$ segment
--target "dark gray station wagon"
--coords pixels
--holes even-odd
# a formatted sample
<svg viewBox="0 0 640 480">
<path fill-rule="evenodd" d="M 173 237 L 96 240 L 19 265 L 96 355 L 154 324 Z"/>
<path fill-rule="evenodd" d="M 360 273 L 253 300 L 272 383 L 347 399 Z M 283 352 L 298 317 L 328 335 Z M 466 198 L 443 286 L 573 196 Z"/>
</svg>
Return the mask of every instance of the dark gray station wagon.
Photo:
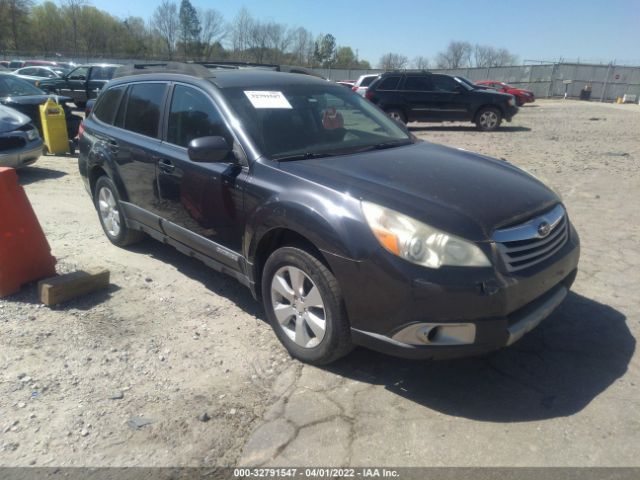
<svg viewBox="0 0 640 480">
<path fill-rule="evenodd" d="M 503 161 L 420 141 L 366 99 L 338 85 L 304 75 L 249 69 L 228 71 L 209 70 L 199 65 L 167 65 L 163 68 L 131 67 L 118 73 L 102 92 L 80 131 L 79 168 L 109 241 L 121 246 L 140 240 L 145 233 L 241 281 L 261 300 L 275 333 L 294 358 L 317 364 L 331 362 L 359 345 L 410 358 L 439 358 L 475 354 L 510 345 L 541 322 L 562 302 L 577 274 L 579 239 L 559 196 L 533 176 Z"/>
</svg>

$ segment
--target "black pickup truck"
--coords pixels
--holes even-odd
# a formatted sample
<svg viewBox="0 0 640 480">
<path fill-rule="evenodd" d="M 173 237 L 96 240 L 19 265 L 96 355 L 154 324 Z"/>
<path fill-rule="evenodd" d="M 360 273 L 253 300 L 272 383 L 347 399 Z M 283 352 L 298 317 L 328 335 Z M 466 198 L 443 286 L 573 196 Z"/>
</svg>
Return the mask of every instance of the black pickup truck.
<svg viewBox="0 0 640 480">
<path fill-rule="evenodd" d="M 50 93 L 54 93 L 71 97 L 78 108 L 84 108 L 88 99 L 96 98 L 97 94 L 102 88 L 113 76 L 115 71 L 120 65 L 112 64 L 88 64 L 78 66 L 63 77 L 47 79 L 41 81 L 39 87 L 46 92 Z"/>
</svg>

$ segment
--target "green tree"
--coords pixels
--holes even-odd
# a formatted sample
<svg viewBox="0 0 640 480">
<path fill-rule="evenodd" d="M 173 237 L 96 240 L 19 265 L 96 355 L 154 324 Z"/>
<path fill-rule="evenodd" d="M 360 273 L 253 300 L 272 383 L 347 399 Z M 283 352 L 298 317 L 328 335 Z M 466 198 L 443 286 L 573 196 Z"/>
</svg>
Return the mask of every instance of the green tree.
<svg viewBox="0 0 640 480">
<path fill-rule="evenodd" d="M 30 37 L 32 44 L 32 48 L 44 53 L 45 56 L 58 50 L 62 50 L 68 47 L 67 41 L 67 35 L 65 32 L 65 20 L 59 7 L 51 1 L 45 1 L 45 2 L 32 8 L 31 13 Z"/>
<path fill-rule="evenodd" d="M 356 56 L 353 51 L 351 47 L 338 47 L 336 51 L 334 67 L 339 68 L 349 68 L 357 65 L 357 61 Z"/>
<path fill-rule="evenodd" d="M 8 33 L 7 37 L 11 39 L 13 49 L 17 51 L 23 47 L 23 40 L 27 32 L 27 26 L 29 22 L 29 16 L 32 5 L 31 0 L 2 0 L 3 6 L 1 7 L 4 27 L 4 31 L 1 32 L 3 37 Z"/>
<path fill-rule="evenodd" d="M 336 40 L 334 36 L 330 34 L 322 35 L 316 40 L 314 48 L 314 58 L 323 67 L 331 65 L 335 59 L 336 47 Z"/>
</svg>

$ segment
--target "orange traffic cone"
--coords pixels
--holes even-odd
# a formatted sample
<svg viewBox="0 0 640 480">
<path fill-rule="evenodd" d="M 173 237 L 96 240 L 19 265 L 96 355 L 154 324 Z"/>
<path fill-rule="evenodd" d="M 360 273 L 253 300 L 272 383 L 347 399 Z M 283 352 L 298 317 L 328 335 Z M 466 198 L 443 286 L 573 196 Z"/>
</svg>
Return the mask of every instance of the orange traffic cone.
<svg viewBox="0 0 640 480">
<path fill-rule="evenodd" d="M 14 169 L 0 167 L 0 298 L 18 292 L 23 284 L 46 277 L 54 276 L 56 259 L 50 254 L 50 247 L 26 195 L 22 187 L 18 183 L 18 178 Z"/>
</svg>

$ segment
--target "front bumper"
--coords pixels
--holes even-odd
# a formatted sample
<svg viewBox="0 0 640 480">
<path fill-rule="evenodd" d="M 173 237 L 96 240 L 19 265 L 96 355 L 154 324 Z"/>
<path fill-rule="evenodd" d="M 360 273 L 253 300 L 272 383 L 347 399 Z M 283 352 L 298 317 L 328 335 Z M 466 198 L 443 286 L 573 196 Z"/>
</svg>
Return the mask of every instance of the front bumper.
<svg viewBox="0 0 640 480">
<path fill-rule="evenodd" d="M 16 169 L 35 163 L 41 155 L 43 150 L 43 141 L 39 138 L 30 142 L 25 146 L 18 149 L 14 149 L 7 151 L 0 151 L 0 166 L 4 167 L 8 167 Z"/>
<path fill-rule="evenodd" d="M 518 113 L 519 109 L 517 106 L 511 106 L 507 105 L 504 110 L 505 110 L 505 113 L 504 118 L 509 122 L 511 121 L 514 116 Z"/>
<path fill-rule="evenodd" d="M 351 324 L 352 341 L 357 344 L 400 357 L 432 359 L 450 358 L 480 354 L 513 344 L 553 312 L 566 296 L 576 276 L 580 250 L 578 235 L 572 227 L 569 239 L 562 249 L 553 256 L 528 270 L 509 274 L 498 268 L 444 268 L 432 270 L 410 264 L 384 252 L 373 255 L 371 259 L 358 262 L 328 255 L 327 259 L 341 286 Z"/>
</svg>

